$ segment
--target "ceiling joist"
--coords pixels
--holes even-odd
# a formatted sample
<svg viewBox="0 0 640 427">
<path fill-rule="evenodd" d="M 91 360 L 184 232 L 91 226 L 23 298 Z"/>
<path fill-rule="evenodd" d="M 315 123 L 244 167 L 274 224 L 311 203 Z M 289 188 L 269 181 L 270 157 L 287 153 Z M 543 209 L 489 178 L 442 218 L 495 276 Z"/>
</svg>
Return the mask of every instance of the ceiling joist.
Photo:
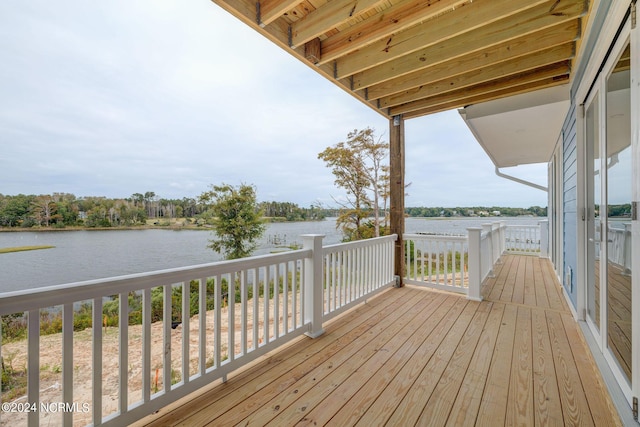
<svg viewBox="0 0 640 427">
<path fill-rule="evenodd" d="M 510 90 L 514 88 L 526 85 L 535 85 L 543 82 L 544 87 L 561 84 L 565 82 L 571 70 L 570 62 L 566 61 L 561 63 L 548 66 L 541 70 L 531 71 L 515 75 L 504 77 L 475 86 L 469 89 L 465 88 L 459 90 L 448 92 L 431 97 L 411 102 L 391 108 L 388 111 L 391 116 L 400 114 L 404 114 L 421 110 L 434 106 L 441 105 L 447 103 L 454 106 L 450 108 L 458 108 L 475 103 L 496 99 L 496 93 L 505 94 Z M 474 100 L 468 104 L 470 99 Z"/>
<path fill-rule="evenodd" d="M 399 70 L 407 69 L 400 64 L 388 64 L 393 70 L 387 70 L 387 75 L 393 78 L 378 84 L 373 84 L 372 75 L 366 72 L 354 75 L 354 88 L 361 89 L 368 87 L 369 97 L 374 99 L 424 85 L 448 77 L 452 77 L 454 72 L 467 72 L 492 66 L 553 47 L 573 42 L 578 34 L 578 25 L 574 22 L 568 22 L 552 28 L 540 31 L 499 44 L 480 50 L 474 50 L 471 42 L 468 46 L 460 45 L 460 49 L 439 49 L 434 46 L 433 53 L 428 56 L 431 60 L 426 67 L 415 67 L 414 71 L 395 77 Z M 468 49 L 471 53 L 457 55 L 458 50 L 462 53 Z"/>
<path fill-rule="evenodd" d="M 420 7 L 416 7 L 416 0 L 403 0 L 383 12 L 339 32 L 323 40 L 322 64 L 333 60 L 382 39 L 386 39 L 393 34 L 404 30 L 442 14 L 448 11 L 465 4 L 469 0 L 441 0 L 437 2 L 428 2 Z M 488 0 L 475 0 L 479 2 Z"/>
<path fill-rule="evenodd" d="M 322 7 L 315 10 L 292 24 L 292 46 L 298 46 L 312 39 L 320 36 L 327 32 L 356 18 L 387 0 L 333 0 Z"/>
<path fill-rule="evenodd" d="M 355 98 L 387 117 L 398 114 L 413 117 L 557 85 L 566 85 L 571 79 L 572 63 L 581 40 L 591 0 L 258 0 L 212 0 L 296 57 Z"/>
<path fill-rule="evenodd" d="M 562 0 L 547 2 L 539 6 L 521 11 L 523 5 L 517 3 L 533 3 L 528 1 L 518 0 L 503 0 L 511 6 L 494 9 L 498 1 L 493 0 L 492 7 L 485 9 L 483 13 L 470 13 L 462 26 L 453 19 L 441 18 L 446 21 L 446 25 L 433 31 L 427 45 L 420 41 L 420 33 L 425 30 L 419 26 L 397 34 L 387 40 L 381 41 L 337 60 L 338 78 L 343 78 L 364 70 L 413 53 L 417 59 L 424 58 L 426 63 L 429 59 L 421 50 L 439 44 L 441 49 L 447 49 L 446 41 L 450 41 L 450 45 L 455 46 L 472 42 L 477 46 L 484 44 L 490 46 L 503 40 L 507 40 L 564 22 L 574 19 L 583 13 L 583 0 Z M 475 0 L 471 5 L 468 10 L 479 2 Z M 489 21 L 484 13 L 492 17 Z M 514 14 L 516 8 L 521 13 Z"/>
</svg>

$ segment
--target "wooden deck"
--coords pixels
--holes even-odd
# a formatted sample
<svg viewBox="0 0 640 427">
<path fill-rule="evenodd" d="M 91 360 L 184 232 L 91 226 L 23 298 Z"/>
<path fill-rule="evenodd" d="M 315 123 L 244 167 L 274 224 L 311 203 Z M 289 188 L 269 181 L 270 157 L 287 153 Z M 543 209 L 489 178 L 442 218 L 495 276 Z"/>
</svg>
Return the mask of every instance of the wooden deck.
<svg viewBox="0 0 640 427">
<path fill-rule="evenodd" d="M 483 288 L 484 301 L 480 303 L 467 300 L 461 296 L 410 286 L 389 290 L 326 325 L 326 334 L 316 339 L 304 337 L 229 378 L 225 384 L 215 384 L 141 421 L 138 425 L 163 426 L 174 425 L 197 426 L 258 425 L 291 426 L 295 425 L 372 426 L 450 425 L 454 426 L 541 425 L 621 425 L 591 358 L 578 326 L 570 315 L 548 261 L 529 256 L 505 256 Z"/>
</svg>

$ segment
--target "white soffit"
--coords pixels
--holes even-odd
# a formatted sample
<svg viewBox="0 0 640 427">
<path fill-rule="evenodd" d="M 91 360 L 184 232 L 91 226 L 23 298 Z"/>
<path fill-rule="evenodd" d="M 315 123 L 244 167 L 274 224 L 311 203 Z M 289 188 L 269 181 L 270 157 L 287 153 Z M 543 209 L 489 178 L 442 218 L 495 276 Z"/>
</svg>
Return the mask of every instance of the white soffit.
<svg viewBox="0 0 640 427">
<path fill-rule="evenodd" d="M 461 116 L 480 144 L 496 166 L 500 168 L 527 164 L 548 162 L 551 158 L 557 141 L 561 133 L 563 124 L 570 106 L 569 85 L 564 85 L 479 104 L 469 106 L 459 110 Z"/>
</svg>

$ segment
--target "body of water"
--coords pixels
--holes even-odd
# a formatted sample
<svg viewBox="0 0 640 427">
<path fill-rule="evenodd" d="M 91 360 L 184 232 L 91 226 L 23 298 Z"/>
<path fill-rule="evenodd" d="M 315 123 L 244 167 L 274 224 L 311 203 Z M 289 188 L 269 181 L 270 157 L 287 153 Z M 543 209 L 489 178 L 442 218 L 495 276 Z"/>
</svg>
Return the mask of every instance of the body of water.
<svg viewBox="0 0 640 427">
<path fill-rule="evenodd" d="M 219 261 L 222 257 L 207 247 L 212 234 L 205 230 L 144 229 L 139 230 L 77 231 L 37 231 L 0 233 L 0 248 L 39 245 L 54 245 L 53 249 L 48 249 L 0 254 L 0 293 L 29 289 L 143 272 L 152 271 Z M 324 245 L 340 243 L 341 236 L 335 227 L 335 217 L 323 221 L 269 223 L 256 255 L 282 250 L 281 246 L 302 243 L 301 234 L 325 234 Z M 537 224 L 540 218 L 458 218 L 454 219 L 406 218 L 406 233 L 466 234 L 466 228 L 477 226 L 500 219 L 512 224 Z"/>
</svg>

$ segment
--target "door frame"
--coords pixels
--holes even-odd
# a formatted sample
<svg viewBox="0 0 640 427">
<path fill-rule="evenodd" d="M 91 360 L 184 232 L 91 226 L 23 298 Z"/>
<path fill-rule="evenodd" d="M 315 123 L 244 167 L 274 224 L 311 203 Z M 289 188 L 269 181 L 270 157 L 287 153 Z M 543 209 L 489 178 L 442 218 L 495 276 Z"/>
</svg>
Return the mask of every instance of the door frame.
<svg viewBox="0 0 640 427">
<path fill-rule="evenodd" d="M 578 300 L 580 316 L 586 323 L 611 371 L 631 407 L 634 396 L 639 396 L 640 382 L 639 339 L 640 309 L 632 310 L 632 376 L 628 381 L 608 347 L 607 316 L 607 237 L 607 173 L 602 173 L 600 185 L 600 251 L 599 290 L 600 305 L 599 310 L 599 325 L 595 325 L 587 313 L 589 301 L 587 289 L 589 277 L 593 268 L 588 261 L 589 229 L 590 225 L 588 218 L 593 216 L 593 204 L 589 205 L 592 200 L 589 192 L 593 192 L 589 161 L 593 161 L 593 152 L 589 153 L 586 141 L 586 111 L 597 95 L 599 128 L 598 132 L 600 148 L 601 171 L 606 171 L 607 110 L 607 79 L 626 45 L 631 45 L 631 129 L 632 169 L 632 201 L 640 201 L 640 90 L 638 82 L 640 82 L 640 35 L 638 27 L 631 29 L 631 18 L 628 18 L 619 32 L 604 40 L 609 40 L 610 54 L 589 82 L 583 81 L 581 85 L 584 100 L 580 126 L 582 155 L 578 156 L 583 164 L 579 173 L 582 188 L 580 192 L 582 199 L 582 229 L 578 244 L 580 264 L 582 291 Z M 632 266 L 640 266 L 640 224 L 636 217 L 632 221 Z M 640 307 L 640 279 L 636 273 L 632 278 L 632 307 Z"/>
</svg>

